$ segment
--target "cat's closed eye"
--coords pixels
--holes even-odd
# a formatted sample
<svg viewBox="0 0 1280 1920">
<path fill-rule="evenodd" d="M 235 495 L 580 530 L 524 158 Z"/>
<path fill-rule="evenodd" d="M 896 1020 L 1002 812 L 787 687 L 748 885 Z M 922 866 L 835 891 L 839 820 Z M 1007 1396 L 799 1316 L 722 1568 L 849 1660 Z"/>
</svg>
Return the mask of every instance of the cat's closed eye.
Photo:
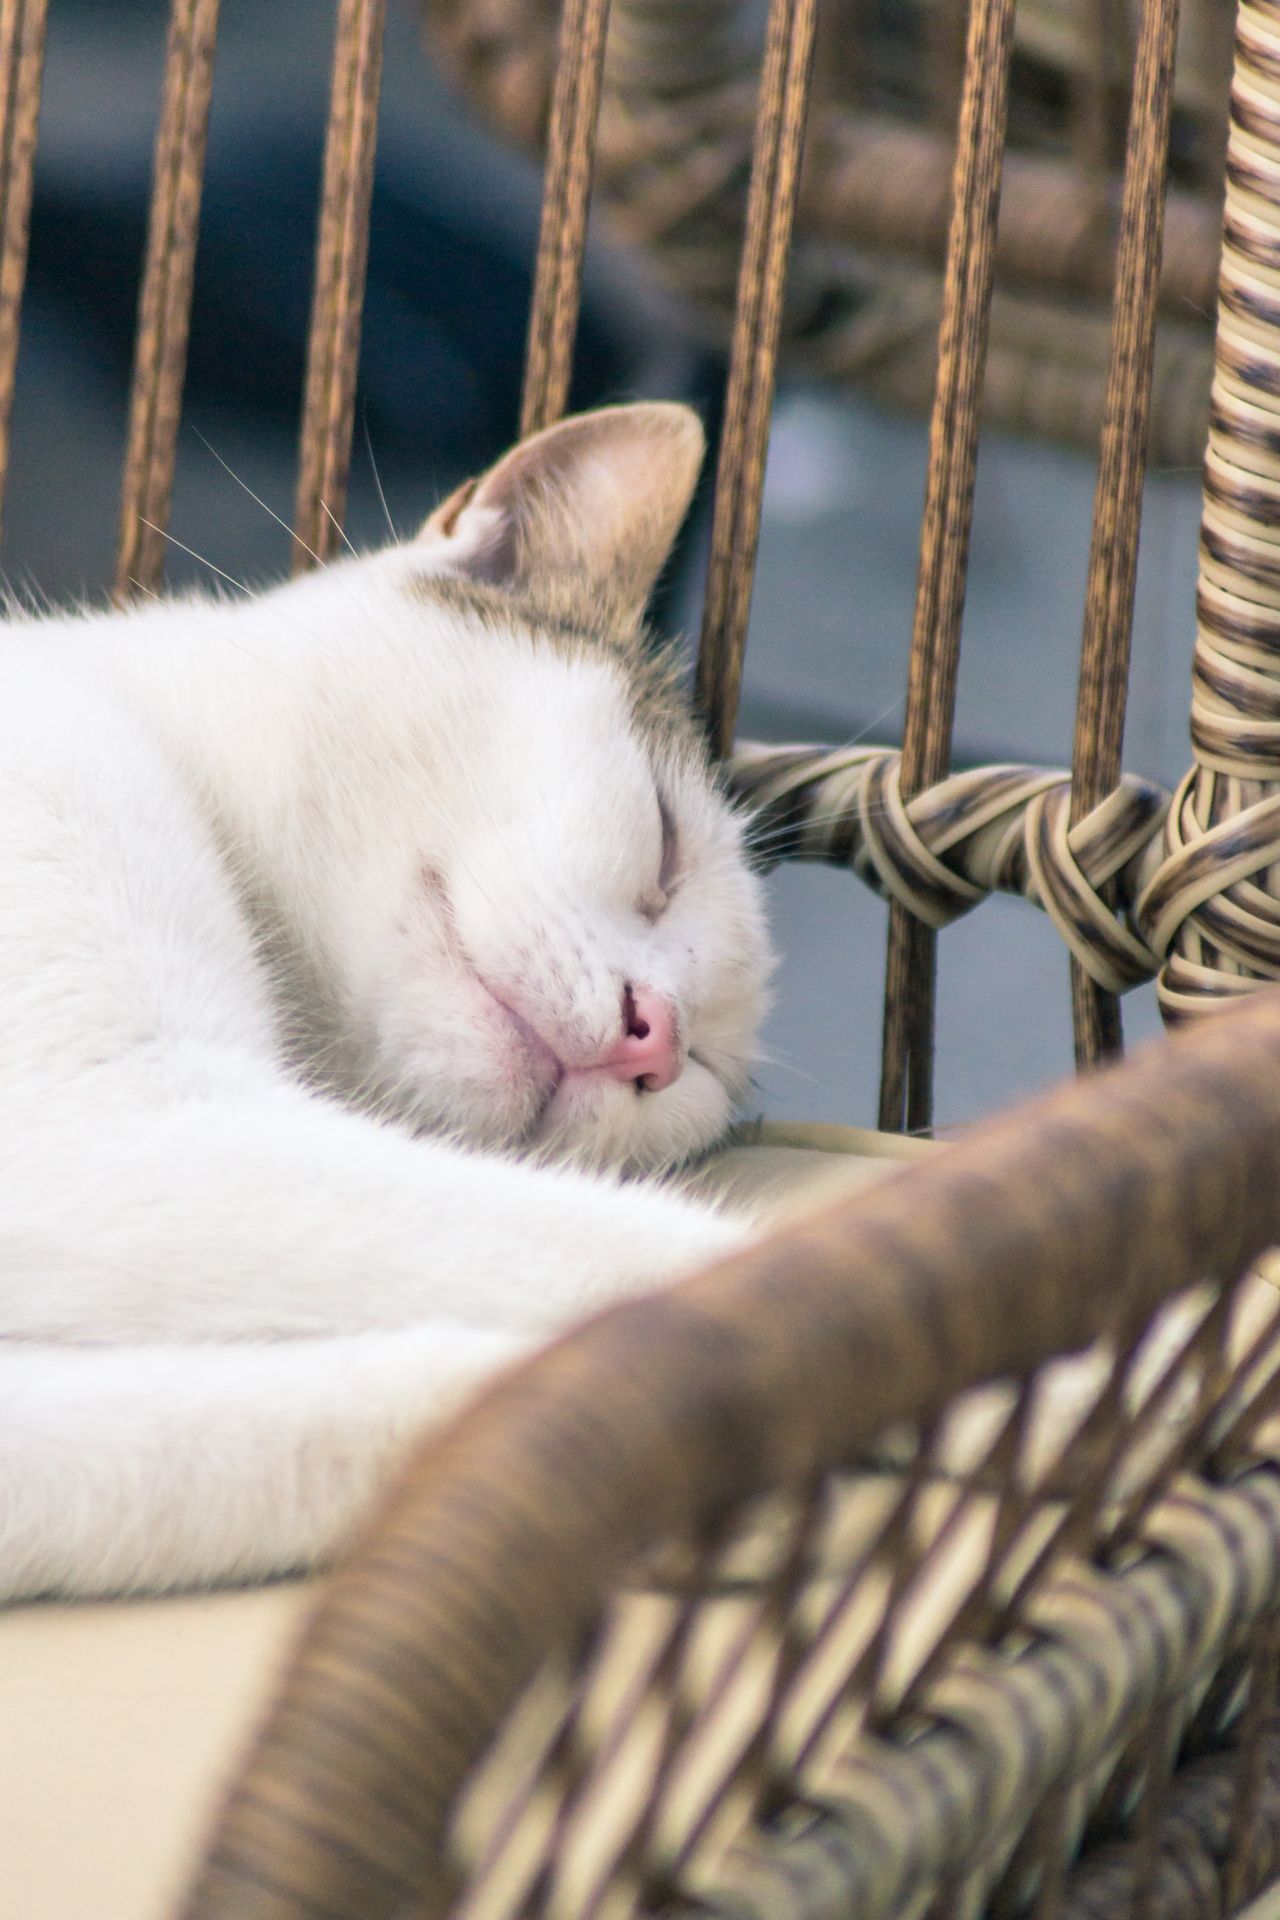
<svg viewBox="0 0 1280 1920">
<path fill-rule="evenodd" d="M 661 848 L 656 888 L 641 899 L 639 909 L 641 916 L 651 924 L 655 924 L 665 910 L 678 876 L 679 862 L 679 846 L 676 825 L 668 804 L 659 790 L 657 800 L 661 830 Z"/>
<path fill-rule="evenodd" d="M 669 895 L 676 880 L 679 862 L 679 847 L 676 826 L 669 806 L 660 791 L 657 796 L 661 830 L 661 851 L 658 881 L 658 891 L 665 896 Z"/>
</svg>

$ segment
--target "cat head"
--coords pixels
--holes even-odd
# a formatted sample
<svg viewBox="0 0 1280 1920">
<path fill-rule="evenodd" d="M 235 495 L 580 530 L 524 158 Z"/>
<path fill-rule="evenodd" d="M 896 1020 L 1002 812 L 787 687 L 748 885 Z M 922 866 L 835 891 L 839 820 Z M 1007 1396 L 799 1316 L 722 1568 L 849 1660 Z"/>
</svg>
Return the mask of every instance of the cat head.
<svg viewBox="0 0 1280 1920">
<path fill-rule="evenodd" d="M 347 1031 L 360 1037 L 348 1079 L 400 1118 L 478 1145 L 640 1170 L 672 1164 L 715 1142 L 745 1092 L 771 963 L 758 883 L 748 864 L 741 822 L 725 795 L 684 692 L 679 662 L 644 629 L 644 605 L 686 513 L 704 451 L 701 425 L 686 407 L 646 403 L 568 419 L 520 444 L 481 479 L 457 490 L 406 545 L 342 569 L 356 603 L 371 594 L 398 673 L 393 715 L 382 723 L 380 801 L 367 803 L 354 884 L 349 863 L 333 915 Z"/>
</svg>

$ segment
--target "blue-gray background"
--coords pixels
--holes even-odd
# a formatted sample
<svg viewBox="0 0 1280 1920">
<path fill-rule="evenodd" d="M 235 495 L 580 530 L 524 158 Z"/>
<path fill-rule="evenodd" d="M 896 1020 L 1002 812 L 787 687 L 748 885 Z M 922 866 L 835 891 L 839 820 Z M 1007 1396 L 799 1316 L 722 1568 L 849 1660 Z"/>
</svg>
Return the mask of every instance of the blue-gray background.
<svg viewBox="0 0 1280 1920">
<path fill-rule="evenodd" d="M 1 563 L 10 582 L 61 597 L 100 593 L 111 574 L 131 330 L 168 8 L 159 0 L 52 0 L 31 257 Z M 485 130 L 430 68 L 408 0 L 392 0 L 349 528 L 358 543 L 386 535 L 375 464 L 396 526 L 407 531 L 449 484 L 499 452 L 513 435 L 538 188 L 534 167 Z M 248 490 L 288 520 L 333 13 L 327 0 L 224 0 L 186 407 L 172 527 L 175 538 L 240 580 L 267 580 L 285 567 L 287 537 Z M 747 665 L 743 730 L 768 738 L 897 738 L 925 458 L 925 425 L 812 384 L 783 381 L 776 411 Z M 990 435 L 981 457 L 957 730 L 959 760 L 1017 757 L 1060 763 L 1068 753 L 1094 469 L 1088 456 Z M 771 882 L 782 962 L 759 1101 L 775 1115 L 871 1121 L 875 1102 L 885 909 L 849 877 L 792 867 Z M 945 934 L 940 952 L 939 1121 L 953 1124 L 1067 1070 L 1070 1055 L 1065 956 L 1043 917 L 1018 903 L 994 899 Z M 1144 518 L 1126 764 L 1170 783 L 1184 768 L 1198 486 L 1194 473 L 1153 475 Z M 664 393 L 692 398 L 713 414 L 724 367 L 644 274 L 597 235 L 591 246 L 575 402 Z M 668 619 L 697 628 L 697 551 L 669 591 Z M 1149 988 L 1125 1002 L 1131 1037 L 1157 1027 Z M 175 546 L 169 577 L 189 580 L 204 570 Z"/>
</svg>

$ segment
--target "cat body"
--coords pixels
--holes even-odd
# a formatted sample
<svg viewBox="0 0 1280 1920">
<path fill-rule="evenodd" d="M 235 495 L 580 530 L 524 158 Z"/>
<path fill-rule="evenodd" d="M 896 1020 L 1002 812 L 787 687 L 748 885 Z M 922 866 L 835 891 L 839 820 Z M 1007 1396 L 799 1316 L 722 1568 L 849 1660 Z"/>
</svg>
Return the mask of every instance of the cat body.
<svg viewBox="0 0 1280 1920">
<path fill-rule="evenodd" d="M 741 1241 L 743 1229 L 650 1182 L 616 1178 L 676 1165 L 716 1140 L 743 1091 L 769 963 L 756 880 L 667 665 L 646 647 L 640 615 L 697 477 L 701 432 L 684 408 L 609 409 L 540 434 L 439 510 L 416 541 L 319 570 L 252 601 L 182 598 L 109 614 L 12 621 L 0 638 L 0 1536 L 0 1596 L 98 1593 L 266 1575 L 326 1559 L 408 1438 L 487 1374 L 582 1312 L 685 1271 Z"/>
</svg>

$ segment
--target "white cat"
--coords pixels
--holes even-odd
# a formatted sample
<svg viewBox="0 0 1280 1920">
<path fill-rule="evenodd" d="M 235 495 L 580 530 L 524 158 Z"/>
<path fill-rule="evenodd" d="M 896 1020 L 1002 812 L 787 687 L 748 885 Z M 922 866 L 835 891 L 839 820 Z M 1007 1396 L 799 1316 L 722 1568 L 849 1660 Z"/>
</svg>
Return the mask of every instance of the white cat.
<svg viewBox="0 0 1280 1920">
<path fill-rule="evenodd" d="M 615 1177 L 678 1163 L 716 1140 L 743 1091 L 770 962 L 757 883 L 667 659 L 653 657 L 640 617 L 688 503 L 702 455 L 702 430 L 686 408 L 654 404 L 606 409 L 540 433 L 439 509 L 415 541 L 306 576 L 250 602 L 189 597 L 114 613 L 10 621 L 0 641 L 0 1597 L 99 1593 L 268 1574 L 324 1560 L 406 1438 L 484 1374 L 583 1311 L 675 1275 L 740 1242 L 745 1230 L 659 1187 Z"/>
</svg>

